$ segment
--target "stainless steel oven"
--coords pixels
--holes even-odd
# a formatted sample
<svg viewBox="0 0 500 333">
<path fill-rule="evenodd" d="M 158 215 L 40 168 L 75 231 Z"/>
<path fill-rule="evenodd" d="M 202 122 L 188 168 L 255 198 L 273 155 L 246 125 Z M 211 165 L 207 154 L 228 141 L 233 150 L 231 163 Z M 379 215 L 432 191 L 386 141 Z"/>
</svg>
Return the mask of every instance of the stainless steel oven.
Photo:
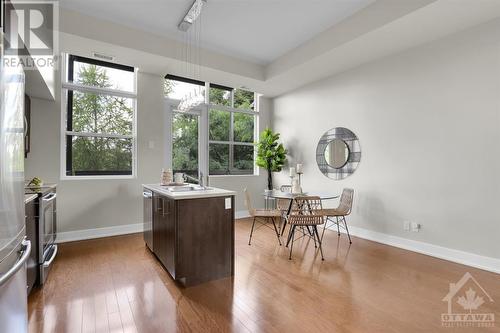
<svg viewBox="0 0 500 333">
<path fill-rule="evenodd" d="M 153 232 L 152 227 L 153 221 L 152 210 L 152 206 L 153 196 L 152 191 L 145 189 L 143 191 L 143 217 L 144 229 L 143 233 L 144 241 L 151 251 L 153 251 Z"/>
<path fill-rule="evenodd" d="M 55 244 L 57 232 L 56 203 L 57 194 L 55 190 L 43 194 L 39 200 L 39 255 L 40 277 L 40 284 L 44 283 L 47 277 L 49 271 L 57 253 L 57 245 Z"/>
</svg>

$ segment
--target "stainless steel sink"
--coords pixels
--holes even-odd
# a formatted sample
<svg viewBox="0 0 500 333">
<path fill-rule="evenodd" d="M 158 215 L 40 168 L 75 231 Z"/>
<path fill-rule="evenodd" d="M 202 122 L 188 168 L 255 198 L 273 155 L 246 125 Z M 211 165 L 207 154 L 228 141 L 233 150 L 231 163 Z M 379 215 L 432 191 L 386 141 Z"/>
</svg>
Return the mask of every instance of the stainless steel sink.
<svg viewBox="0 0 500 333">
<path fill-rule="evenodd" d="M 204 191 L 211 190 L 213 189 L 208 187 L 204 188 L 203 188 L 197 185 L 190 185 L 188 186 L 181 186 L 171 187 L 167 187 L 167 190 L 171 192 L 185 192 L 200 191 Z"/>
</svg>

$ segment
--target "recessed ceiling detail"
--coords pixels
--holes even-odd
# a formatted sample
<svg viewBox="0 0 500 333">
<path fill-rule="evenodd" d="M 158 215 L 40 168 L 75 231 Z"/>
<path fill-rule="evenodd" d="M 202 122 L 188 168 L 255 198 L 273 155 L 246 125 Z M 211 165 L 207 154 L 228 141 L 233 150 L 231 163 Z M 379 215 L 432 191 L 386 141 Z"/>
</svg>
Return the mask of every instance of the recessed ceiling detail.
<svg viewBox="0 0 500 333">
<path fill-rule="evenodd" d="M 336 24 L 372 3 L 375 0 L 272 0 L 209 0 L 203 11 L 202 23 L 203 31 L 203 47 L 227 55 L 260 64 L 267 64 L 320 33 Z M 184 17 L 194 2 L 190 0 L 150 0 L 146 1 L 128 0 L 60 0 L 60 6 L 89 15 L 159 35 L 183 41 L 185 36 L 178 28 L 180 18 Z"/>
</svg>

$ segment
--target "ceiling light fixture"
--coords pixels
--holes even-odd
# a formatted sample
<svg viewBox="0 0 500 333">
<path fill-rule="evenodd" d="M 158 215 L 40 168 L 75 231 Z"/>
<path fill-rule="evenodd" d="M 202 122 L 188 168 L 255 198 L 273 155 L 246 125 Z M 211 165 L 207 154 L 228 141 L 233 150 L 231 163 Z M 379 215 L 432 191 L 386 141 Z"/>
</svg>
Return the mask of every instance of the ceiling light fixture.
<svg viewBox="0 0 500 333">
<path fill-rule="evenodd" d="M 178 26 L 178 29 L 184 32 L 186 32 L 192 25 L 196 20 L 201 13 L 203 6 L 207 1 L 208 0 L 195 0 L 185 16 Z"/>
<path fill-rule="evenodd" d="M 185 69 L 185 76 L 194 79 L 199 79 L 201 72 L 202 55 L 201 48 L 202 18 L 202 9 L 208 0 L 195 0 L 187 13 L 179 25 L 179 29 L 185 33 Z M 205 86 L 195 85 L 194 89 L 185 93 L 178 106 L 178 111 L 188 111 L 204 103 L 205 101 Z"/>
</svg>

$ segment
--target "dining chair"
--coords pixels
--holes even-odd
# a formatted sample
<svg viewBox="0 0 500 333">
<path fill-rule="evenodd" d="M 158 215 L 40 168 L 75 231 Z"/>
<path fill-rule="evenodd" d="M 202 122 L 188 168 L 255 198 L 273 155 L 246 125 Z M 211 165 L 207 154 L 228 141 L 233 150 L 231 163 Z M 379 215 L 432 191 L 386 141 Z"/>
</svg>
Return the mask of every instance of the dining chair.
<svg viewBox="0 0 500 333">
<path fill-rule="evenodd" d="M 346 216 L 350 215 L 352 209 L 354 190 L 349 188 L 345 188 L 342 193 L 338 207 L 333 209 L 323 209 L 323 213 L 326 218 L 326 221 L 324 225 L 321 240 L 322 242 L 326 227 L 327 228 L 336 225 L 338 232 L 338 236 L 340 236 L 340 225 L 346 230 L 350 244 L 352 244 L 352 242 L 349 231 L 346 221 Z M 339 223 L 343 221 L 343 226 Z M 329 226 L 328 223 L 332 223 Z M 335 218 L 335 220 L 332 219 Z"/>
<path fill-rule="evenodd" d="M 252 204 L 249 193 L 245 187 L 244 191 L 245 195 L 245 201 L 244 199 L 245 206 L 249 212 L 250 215 L 253 219 L 253 221 L 248 245 L 251 245 L 251 242 L 256 222 L 259 222 L 260 224 L 257 229 L 261 226 L 265 226 L 270 228 L 267 223 L 271 221 L 280 246 L 282 245 L 280 236 L 275 220 L 277 218 L 281 218 L 281 211 L 276 209 L 270 210 L 259 209 L 255 209 Z"/>
<path fill-rule="evenodd" d="M 290 227 L 289 233 L 287 241 L 287 247 L 291 242 L 289 258 L 291 261 L 294 241 L 307 236 L 312 237 L 316 248 L 319 246 L 322 260 L 324 259 L 321 240 L 318 233 L 317 226 L 324 223 L 324 219 L 321 199 L 316 196 L 301 196 L 294 199 L 293 198 L 291 211 L 288 218 L 288 223 Z M 297 227 L 305 227 L 308 231 L 310 227 L 312 231 L 311 233 L 303 231 L 301 236 L 295 240 L 295 234 Z"/>
<path fill-rule="evenodd" d="M 279 198 L 277 200 L 277 209 L 281 212 L 281 216 L 278 230 L 281 230 L 281 235 L 282 237 L 285 230 L 287 216 L 288 214 L 290 209 L 291 199 L 287 199 Z M 291 193 L 292 187 L 291 185 L 283 185 L 279 188 L 281 192 L 286 192 Z"/>
</svg>

